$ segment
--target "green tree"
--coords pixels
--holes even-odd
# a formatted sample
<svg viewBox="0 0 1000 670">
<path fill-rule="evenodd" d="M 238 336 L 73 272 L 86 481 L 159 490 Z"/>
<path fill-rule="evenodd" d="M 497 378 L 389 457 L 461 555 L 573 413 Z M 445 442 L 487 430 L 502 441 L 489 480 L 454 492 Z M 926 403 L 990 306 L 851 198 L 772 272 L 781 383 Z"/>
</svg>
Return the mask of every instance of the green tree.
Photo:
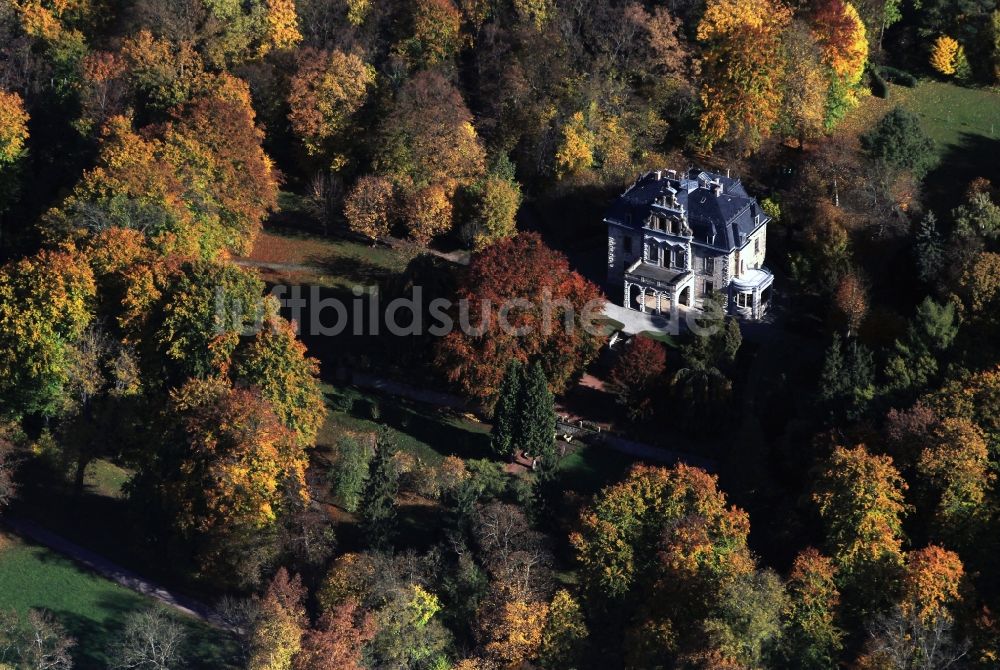
<svg viewBox="0 0 1000 670">
<path fill-rule="evenodd" d="M 865 415 L 875 395 L 874 358 L 871 351 L 853 339 L 843 344 L 839 334 L 835 334 L 832 343 L 826 353 L 819 383 L 819 399 L 833 418 L 845 417 L 853 420 Z"/>
<path fill-rule="evenodd" d="M 362 496 L 360 507 L 362 527 L 371 546 L 383 549 L 390 544 L 396 528 L 396 503 L 395 499 L 398 489 L 398 471 L 393 457 L 396 452 L 395 442 L 388 430 L 382 427 L 378 435 L 374 456 L 369 467 L 369 475 Z"/>
<path fill-rule="evenodd" d="M 954 303 L 940 304 L 928 297 L 918 306 L 916 314 L 908 329 L 906 337 L 895 341 L 893 352 L 888 359 L 885 372 L 888 390 L 895 393 L 903 393 L 919 391 L 927 386 L 939 372 L 939 359 L 950 346 L 957 334 L 959 326 Z"/>
<path fill-rule="evenodd" d="M 760 570 L 741 576 L 725 585 L 715 606 L 713 615 L 703 623 L 710 647 L 722 657 L 747 668 L 773 668 L 773 659 L 783 634 L 781 616 L 786 607 L 787 596 L 780 578 L 771 570 Z"/>
<path fill-rule="evenodd" d="M 561 588 L 555 594 L 549 606 L 547 618 L 542 632 L 539 656 L 539 662 L 542 667 L 554 670 L 578 667 L 583 662 L 586 651 L 585 646 L 589 634 L 581 606 L 567 590 Z"/>
<path fill-rule="evenodd" d="M 918 222 L 914 235 L 914 242 L 913 251 L 918 277 L 924 282 L 929 284 L 939 277 L 944 267 L 946 251 L 942 237 L 938 229 L 936 217 L 932 211 L 928 211 L 926 215 Z"/>
<path fill-rule="evenodd" d="M 933 141 L 923 130 L 918 116 L 897 106 L 877 122 L 874 128 L 861 136 L 861 144 L 871 158 L 891 169 L 911 171 L 919 180 L 931 169 L 937 160 Z"/>
<path fill-rule="evenodd" d="M 333 495 L 344 509 L 352 513 L 357 511 L 362 499 L 372 457 L 371 448 L 353 436 L 344 436 L 337 440 L 336 451 L 336 459 L 328 473 Z"/>
<path fill-rule="evenodd" d="M 519 390 L 517 412 L 515 416 L 515 432 L 514 447 L 539 460 L 541 473 L 551 476 L 557 465 L 558 455 L 554 441 L 556 418 L 553 395 L 549 389 L 548 380 L 540 363 L 536 362 L 525 373 Z"/>
<path fill-rule="evenodd" d="M 263 396 L 271 402 L 283 423 L 294 431 L 299 441 L 304 445 L 312 445 L 326 415 L 326 408 L 318 380 L 319 366 L 318 361 L 306 355 L 306 348 L 296 337 L 295 326 L 277 314 L 275 305 L 268 305 L 274 312 L 266 319 L 244 350 L 237 355 L 236 376 L 245 382 L 260 389 Z"/>
<path fill-rule="evenodd" d="M 518 438 L 518 413 L 521 396 L 521 390 L 524 380 L 524 371 L 520 362 L 515 360 L 509 364 L 501 385 L 494 411 L 491 433 L 491 447 L 497 458 L 508 459 L 514 455 L 515 445 Z"/>
<path fill-rule="evenodd" d="M 514 165 L 504 153 L 495 162 L 488 174 L 474 182 L 470 187 L 470 193 L 474 202 L 474 214 L 466 229 L 466 236 L 470 241 L 474 250 L 480 251 L 493 242 L 511 237 L 516 234 L 516 216 L 523 198 L 521 188 L 514 175 Z"/>
</svg>

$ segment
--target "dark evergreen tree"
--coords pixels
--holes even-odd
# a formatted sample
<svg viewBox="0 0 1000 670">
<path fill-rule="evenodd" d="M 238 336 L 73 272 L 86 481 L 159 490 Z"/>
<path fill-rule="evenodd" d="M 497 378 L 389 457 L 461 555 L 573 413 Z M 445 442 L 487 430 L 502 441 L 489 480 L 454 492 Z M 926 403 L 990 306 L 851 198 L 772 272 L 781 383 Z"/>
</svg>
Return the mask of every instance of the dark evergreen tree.
<svg viewBox="0 0 1000 670">
<path fill-rule="evenodd" d="M 508 365 L 494 410 L 491 437 L 491 448 L 497 457 L 503 459 L 511 458 L 515 452 L 516 429 L 519 401 L 524 378 L 524 370 L 519 361 L 514 360 Z"/>
<path fill-rule="evenodd" d="M 552 471 L 558 458 L 554 442 L 556 423 L 556 415 L 554 407 L 554 397 L 548 387 L 548 381 L 540 364 L 536 363 L 526 371 L 521 386 L 515 424 L 516 434 L 515 445 L 525 453 L 540 460 L 542 470 L 547 473 Z"/>
<path fill-rule="evenodd" d="M 839 335 L 835 333 L 833 341 L 826 354 L 820 380 L 819 396 L 821 401 L 830 412 L 831 418 L 857 420 L 866 413 L 875 394 L 874 375 L 874 358 L 872 352 L 852 338 L 844 345 Z"/>
<path fill-rule="evenodd" d="M 923 177 L 935 163 L 934 141 L 923 131 L 918 115 L 897 107 L 885 115 L 872 130 L 861 136 L 861 144 L 872 159 L 893 170 L 909 170 L 918 178 Z"/>
<path fill-rule="evenodd" d="M 942 238 L 937 228 L 936 216 L 932 212 L 928 212 L 918 224 L 915 231 L 913 252 L 918 276 L 924 283 L 931 283 L 939 276 L 945 261 L 945 250 Z"/>
<path fill-rule="evenodd" d="M 398 476 L 393 459 L 396 448 L 395 442 L 387 429 L 383 428 L 379 432 L 376 444 L 375 455 L 370 464 L 370 470 L 363 494 L 360 507 L 363 530 L 371 546 L 382 549 L 389 545 L 395 530 L 396 522 L 396 510 L 395 499 L 398 489 Z"/>
</svg>

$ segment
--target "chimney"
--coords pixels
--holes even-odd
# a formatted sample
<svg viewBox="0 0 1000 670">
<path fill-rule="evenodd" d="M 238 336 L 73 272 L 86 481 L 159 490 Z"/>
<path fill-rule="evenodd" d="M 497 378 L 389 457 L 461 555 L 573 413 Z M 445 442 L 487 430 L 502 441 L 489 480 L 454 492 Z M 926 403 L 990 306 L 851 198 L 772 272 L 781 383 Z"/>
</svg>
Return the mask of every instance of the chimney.
<svg viewBox="0 0 1000 670">
<path fill-rule="evenodd" d="M 716 197 L 720 197 L 723 191 L 723 187 L 720 181 L 716 180 L 711 182 L 711 186 L 713 193 Z"/>
<path fill-rule="evenodd" d="M 656 181 L 660 181 L 662 178 L 662 171 L 660 170 L 656 170 L 654 174 L 655 174 L 655 177 Z"/>
<path fill-rule="evenodd" d="M 727 167 L 726 173 L 726 177 L 729 178 L 730 178 L 730 168 Z"/>
</svg>

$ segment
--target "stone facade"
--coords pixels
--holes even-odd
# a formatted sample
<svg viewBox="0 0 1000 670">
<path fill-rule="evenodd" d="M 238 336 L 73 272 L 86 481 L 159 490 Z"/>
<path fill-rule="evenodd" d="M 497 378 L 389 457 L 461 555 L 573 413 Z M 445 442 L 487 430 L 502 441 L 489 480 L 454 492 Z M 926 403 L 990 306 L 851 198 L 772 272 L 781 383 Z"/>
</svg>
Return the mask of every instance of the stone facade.
<svg viewBox="0 0 1000 670">
<path fill-rule="evenodd" d="M 721 299 L 730 313 L 758 320 L 766 310 L 773 277 L 765 268 L 767 216 L 738 180 L 707 172 L 692 170 L 682 176 L 672 171 L 657 171 L 643 175 L 615 201 L 605 218 L 608 229 L 608 280 L 610 290 L 622 289 L 622 306 L 665 315 L 667 309 L 675 319 L 680 305 L 700 309 L 707 298 Z"/>
</svg>

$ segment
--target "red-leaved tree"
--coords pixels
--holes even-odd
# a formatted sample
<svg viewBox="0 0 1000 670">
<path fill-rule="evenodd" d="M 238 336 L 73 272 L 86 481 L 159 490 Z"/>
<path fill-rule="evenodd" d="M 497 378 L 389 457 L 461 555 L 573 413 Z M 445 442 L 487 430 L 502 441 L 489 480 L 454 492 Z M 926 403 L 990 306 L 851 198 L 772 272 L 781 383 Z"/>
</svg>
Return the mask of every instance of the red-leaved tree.
<svg viewBox="0 0 1000 670">
<path fill-rule="evenodd" d="M 466 394 L 475 398 L 489 400 L 495 397 L 509 362 L 516 359 L 524 363 L 540 362 L 554 393 L 563 392 L 572 377 L 596 355 L 603 338 L 593 319 L 600 315 L 603 301 L 600 289 L 570 268 L 565 256 L 548 248 L 537 233 L 525 233 L 497 242 L 476 254 L 460 279 L 457 294 L 459 302 L 453 313 L 455 328 L 440 341 L 436 354 L 436 365 L 450 381 L 457 383 Z"/>
</svg>

